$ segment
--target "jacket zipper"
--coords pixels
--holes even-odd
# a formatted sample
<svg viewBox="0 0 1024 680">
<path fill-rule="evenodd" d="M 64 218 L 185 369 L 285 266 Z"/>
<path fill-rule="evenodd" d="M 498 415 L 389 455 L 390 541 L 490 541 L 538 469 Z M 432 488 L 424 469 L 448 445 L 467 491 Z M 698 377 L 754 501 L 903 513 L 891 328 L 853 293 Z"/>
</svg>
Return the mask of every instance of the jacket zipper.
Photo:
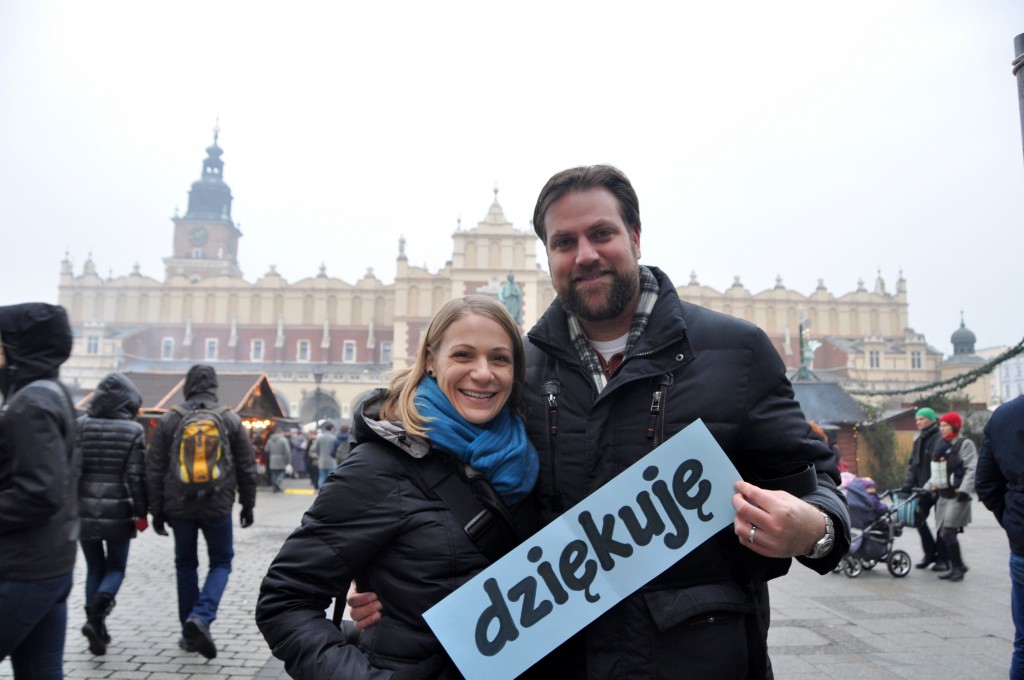
<svg viewBox="0 0 1024 680">
<path fill-rule="evenodd" d="M 563 510 L 557 483 L 556 453 L 554 440 L 558 431 L 558 402 L 557 397 L 560 392 L 560 383 L 556 380 L 550 380 L 544 383 L 543 390 L 544 399 L 547 407 L 545 414 L 546 418 L 546 440 L 551 478 L 551 495 L 549 502 L 552 511 L 560 514 Z"/>
</svg>

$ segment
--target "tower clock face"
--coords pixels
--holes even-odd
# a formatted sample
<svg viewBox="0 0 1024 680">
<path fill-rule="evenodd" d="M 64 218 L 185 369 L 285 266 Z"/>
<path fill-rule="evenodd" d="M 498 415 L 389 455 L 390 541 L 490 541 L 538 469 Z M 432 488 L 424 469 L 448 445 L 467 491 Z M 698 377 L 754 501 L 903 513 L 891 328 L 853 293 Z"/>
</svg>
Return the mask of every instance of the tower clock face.
<svg viewBox="0 0 1024 680">
<path fill-rule="evenodd" d="M 195 246 L 202 246 L 208 241 L 208 232 L 205 226 L 199 225 L 198 226 L 192 227 L 189 232 L 189 241 Z"/>
</svg>

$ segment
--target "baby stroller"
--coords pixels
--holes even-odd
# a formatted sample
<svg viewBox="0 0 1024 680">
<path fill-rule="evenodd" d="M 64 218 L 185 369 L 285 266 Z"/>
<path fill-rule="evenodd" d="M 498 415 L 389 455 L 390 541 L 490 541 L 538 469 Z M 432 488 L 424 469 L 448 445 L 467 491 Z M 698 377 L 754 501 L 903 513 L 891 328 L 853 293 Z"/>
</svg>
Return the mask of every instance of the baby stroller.
<svg viewBox="0 0 1024 680">
<path fill-rule="evenodd" d="M 895 538 L 901 535 L 903 526 L 916 526 L 916 510 L 922 490 L 915 490 L 908 494 L 897 491 L 886 492 L 883 497 L 891 499 L 891 505 L 885 505 L 874 491 L 874 481 L 866 478 L 858 478 L 851 481 L 844 489 L 849 505 L 852 529 L 851 549 L 836 568 L 852 578 L 859 576 L 865 568 L 869 570 L 881 562 L 886 562 L 889 571 L 894 577 L 903 578 L 911 572 L 911 557 L 905 550 L 893 550 Z"/>
</svg>

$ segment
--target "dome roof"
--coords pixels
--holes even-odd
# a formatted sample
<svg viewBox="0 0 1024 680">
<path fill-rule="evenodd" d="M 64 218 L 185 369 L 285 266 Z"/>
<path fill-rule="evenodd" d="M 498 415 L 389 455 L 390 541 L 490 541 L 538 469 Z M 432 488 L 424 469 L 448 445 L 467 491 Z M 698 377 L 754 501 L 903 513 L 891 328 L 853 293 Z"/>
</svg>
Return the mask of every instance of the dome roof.
<svg viewBox="0 0 1024 680">
<path fill-rule="evenodd" d="M 975 351 L 976 335 L 966 327 L 963 317 L 963 313 L 961 311 L 961 323 L 959 328 L 953 332 L 950 339 L 954 350 L 954 355 L 973 355 Z"/>
<path fill-rule="evenodd" d="M 951 343 L 955 345 L 960 344 L 972 344 L 976 343 L 976 335 L 963 324 L 951 335 Z"/>
</svg>

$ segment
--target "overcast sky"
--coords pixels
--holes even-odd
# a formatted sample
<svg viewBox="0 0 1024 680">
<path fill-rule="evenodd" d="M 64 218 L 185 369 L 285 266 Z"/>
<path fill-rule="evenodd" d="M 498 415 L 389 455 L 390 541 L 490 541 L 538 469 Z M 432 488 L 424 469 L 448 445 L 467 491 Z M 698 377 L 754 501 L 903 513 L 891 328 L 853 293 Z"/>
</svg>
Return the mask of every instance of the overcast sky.
<svg viewBox="0 0 1024 680">
<path fill-rule="evenodd" d="M 0 2 L 0 203 L 4 249 L 0 303 L 56 299 L 60 262 L 68 251 L 77 275 L 90 251 L 101 275 L 123 276 L 138 262 L 143 274 L 162 280 L 171 245 L 173 213 L 184 209 L 219 117 L 225 174 L 241 231 L 239 264 L 250 282 L 274 265 L 291 282 L 314 275 L 323 261 L 329 274 L 354 284 L 371 264 L 380 280 L 393 282 L 398 239 L 404 234 L 410 262 L 437 271 L 450 256 L 456 222 L 472 227 L 486 215 L 496 181 L 506 217 L 527 230 L 538 191 L 553 172 L 578 164 L 613 163 L 628 173 L 641 198 L 642 262 L 662 267 L 682 286 L 694 270 L 702 284 L 724 291 L 737 275 L 752 293 L 773 287 L 778 274 L 786 287 L 810 295 L 820 278 L 836 296 L 855 290 L 859 278 L 871 290 L 879 270 L 890 292 L 901 270 L 908 283 L 911 326 L 947 355 L 962 310 L 981 347 L 1016 344 L 1024 335 L 1024 166 L 1016 82 L 1010 72 L 1015 34 L 1024 33 L 1024 3 L 1019 0 L 808 2 L 635 2 L 456 2 L 25 2 Z"/>
</svg>

